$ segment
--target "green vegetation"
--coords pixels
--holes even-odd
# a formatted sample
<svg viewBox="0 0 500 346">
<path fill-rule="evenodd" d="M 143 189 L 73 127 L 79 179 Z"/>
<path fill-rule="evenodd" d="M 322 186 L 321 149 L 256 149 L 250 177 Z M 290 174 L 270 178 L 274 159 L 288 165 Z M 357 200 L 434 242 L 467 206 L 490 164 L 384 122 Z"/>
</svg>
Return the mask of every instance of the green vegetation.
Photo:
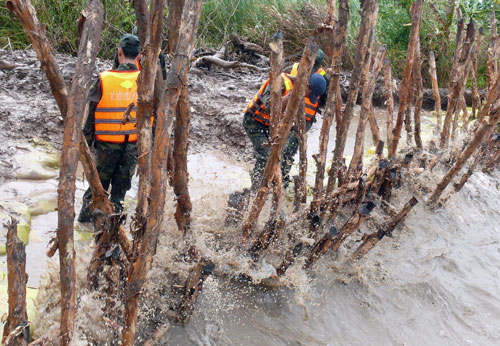
<svg viewBox="0 0 500 346">
<path fill-rule="evenodd" d="M 285 36 L 285 55 L 292 55 L 300 52 L 309 34 L 326 17 L 327 9 L 326 0 L 205 0 L 198 35 L 198 46 L 202 48 L 219 48 L 232 32 L 236 32 L 241 36 L 265 47 L 277 29 L 281 29 Z M 456 10 L 460 9 L 465 18 L 474 18 L 479 26 L 485 29 L 485 37 L 479 56 L 479 85 L 484 86 L 485 82 L 484 73 L 486 69 L 486 50 L 490 35 L 489 25 L 490 9 L 494 6 L 500 18 L 500 5 L 498 0 L 438 0 L 431 3 L 425 1 L 421 34 L 421 48 L 424 72 L 428 69 L 427 58 L 430 50 L 436 52 L 439 83 L 446 83 L 453 53 L 456 30 Z M 404 65 L 411 20 L 410 10 L 413 0 L 380 0 L 379 14 L 377 28 L 377 38 L 380 44 L 386 44 L 395 77 L 401 76 Z M 78 45 L 78 38 L 76 34 L 76 22 L 87 0 L 32 0 L 40 21 L 46 25 L 47 37 L 57 51 L 75 55 Z M 100 57 L 111 58 L 117 38 L 123 33 L 132 32 L 135 20 L 135 14 L 129 2 L 121 1 L 103 0 L 105 11 L 105 31 L 102 39 Z M 23 49 L 30 46 L 16 18 L 9 13 L 5 7 L 5 0 L 0 0 L 0 48 Z M 350 0 L 351 11 L 343 66 L 348 70 L 353 65 L 355 44 L 360 20 L 360 0 Z M 428 79 L 428 73 L 423 73 L 424 79 Z"/>
</svg>

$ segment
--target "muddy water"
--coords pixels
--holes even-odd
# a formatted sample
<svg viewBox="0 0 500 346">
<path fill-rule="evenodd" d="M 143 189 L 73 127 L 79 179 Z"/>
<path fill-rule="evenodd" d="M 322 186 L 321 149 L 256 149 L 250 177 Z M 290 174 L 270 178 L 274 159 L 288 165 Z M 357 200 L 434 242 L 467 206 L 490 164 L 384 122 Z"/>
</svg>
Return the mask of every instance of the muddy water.
<svg viewBox="0 0 500 346">
<path fill-rule="evenodd" d="M 166 344 L 175 345 L 500 345 L 500 243 L 498 239 L 500 220 L 499 172 L 489 175 L 475 173 L 460 193 L 452 196 L 444 207 L 432 212 L 420 201 L 403 226 L 396 230 L 393 238 L 385 238 L 358 263 L 345 262 L 361 236 L 359 232 L 335 254 L 329 254 L 319 261 L 312 272 L 303 272 L 300 264 L 290 268 L 284 280 L 286 287 L 270 289 L 229 278 L 236 272 L 251 272 L 256 277 L 272 274 L 272 256 L 265 257 L 258 267 L 252 267 L 247 259 L 226 245 L 229 239 L 234 238 L 235 230 L 223 228 L 227 195 L 250 184 L 248 172 L 252 167 L 251 150 L 240 125 L 241 111 L 247 100 L 259 87 L 262 77 L 249 75 L 226 79 L 195 73 L 191 79 L 193 114 L 191 153 L 189 157 L 190 189 L 193 205 L 193 234 L 190 241 L 217 263 L 216 274 L 207 279 L 191 321 L 184 327 L 172 326 Z M 57 213 L 49 208 L 31 218 L 30 242 L 27 248 L 29 283 L 33 288 L 41 285 L 38 310 L 40 314 L 37 332 L 40 336 L 57 325 L 58 305 L 57 259 L 46 262 L 45 248 L 57 225 Z M 61 130 L 54 105 L 45 89 L 41 94 L 38 87 L 47 88 L 41 77 L 37 83 L 23 83 L 7 78 L 14 91 L 0 93 L 1 100 L 7 104 L 9 121 L 2 115 L 1 120 L 15 133 L 14 142 L 2 150 L 11 156 L 20 152 L 28 155 L 29 145 L 16 146 L 35 132 L 24 134 L 22 120 L 32 115 L 44 133 L 53 135 L 53 131 L 42 126 L 49 108 L 50 126 Z M 168 310 L 168 299 L 163 298 L 163 287 L 169 286 L 166 272 L 177 272 L 184 276 L 188 266 L 173 260 L 182 247 L 182 235 L 177 232 L 173 216 L 175 206 L 173 194 L 170 190 L 167 198 L 165 231 L 161 236 L 157 255 L 146 287 L 140 320 L 151 319 L 151 315 Z M 23 176 L 39 180 L 11 179 L 20 165 L 4 158 L 1 169 L 8 181 L 0 186 L 0 201 L 16 201 L 29 205 L 33 199 L 54 200 L 58 179 L 30 174 Z M 77 344 L 86 345 L 90 340 L 99 345 L 116 345 L 116 340 L 100 316 L 102 303 L 82 294 L 79 301 Z M 397 209 L 415 193 L 419 197 L 438 182 L 436 176 L 419 177 L 420 186 L 403 186 L 393 199 Z M 77 246 L 79 283 L 84 282 L 90 247 L 90 241 L 80 241 Z M 317 152 L 320 122 L 316 122 L 308 134 L 308 157 Z M 374 231 L 382 216 L 377 211 L 362 227 L 362 232 Z M 79 171 L 76 195 L 78 212 L 82 195 L 87 186 Z M 137 184 L 136 179 L 126 201 L 127 212 L 133 211 Z M 346 154 L 352 154 L 356 117 L 349 131 Z M 20 80 L 32 81 L 29 67 L 13 73 Z M 31 97 L 33 112 L 15 106 L 24 98 Z M 379 126 L 384 129 L 385 110 L 377 110 Z M 17 61 L 28 59 L 31 64 L 37 64 L 33 54 L 28 52 Z M 370 132 L 367 128 L 365 142 L 367 150 L 372 144 Z M 77 232 L 75 238 L 86 238 L 89 233 Z M 334 140 L 332 135 L 328 150 L 333 150 Z M 432 122 L 425 117 L 424 128 Z M 316 167 L 310 159 L 309 169 Z M 311 171 L 307 180 L 314 179 Z"/>
</svg>

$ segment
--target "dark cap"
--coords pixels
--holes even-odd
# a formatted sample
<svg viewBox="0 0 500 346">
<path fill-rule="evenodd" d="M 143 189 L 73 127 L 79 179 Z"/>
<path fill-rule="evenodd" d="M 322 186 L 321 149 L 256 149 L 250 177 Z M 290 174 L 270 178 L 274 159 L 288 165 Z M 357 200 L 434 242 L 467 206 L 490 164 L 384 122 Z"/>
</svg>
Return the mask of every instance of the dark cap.
<svg viewBox="0 0 500 346">
<path fill-rule="evenodd" d="M 319 96 L 320 97 L 325 92 L 326 88 L 326 81 L 324 77 L 320 74 L 316 73 L 311 75 L 308 85 L 310 90 L 309 99 L 312 104 L 316 103 Z"/>
<path fill-rule="evenodd" d="M 134 35 L 129 34 L 125 34 L 120 38 L 119 45 L 124 51 L 129 53 L 129 54 L 137 56 L 139 53 L 141 48 L 140 45 L 138 37 Z"/>
<path fill-rule="evenodd" d="M 320 49 L 318 49 L 316 55 L 314 65 L 314 69 L 318 69 L 321 65 L 323 63 L 324 57 L 324 52 Z"/>
</svg>

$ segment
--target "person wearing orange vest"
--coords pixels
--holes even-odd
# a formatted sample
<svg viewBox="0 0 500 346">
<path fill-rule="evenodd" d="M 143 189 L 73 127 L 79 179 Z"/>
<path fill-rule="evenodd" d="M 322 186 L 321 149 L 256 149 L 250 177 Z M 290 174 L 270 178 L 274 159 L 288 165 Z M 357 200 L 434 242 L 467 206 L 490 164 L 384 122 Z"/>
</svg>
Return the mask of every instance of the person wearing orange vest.
<svg viewBox="0 0 500 346">
<path fill-rule="evenodd" d="M 251 174 L 252 188 L 254 191 L 259 187 L 261 178 L 270 152 L 270 148 L 267 144 L 269 141 L 269 130 L 270 118 L 269 109 L 270 93 L 269 80 L 266 80 L 257 93 L 250 102 L 244 111 L 243 126 L 254 148 L 254 157 L 256 161 L 254 168 Z M 306 130 L 309 130 L 315 120 L 315 116 L 318 110 L 319 98 L 326 90 L 326 82 L 322 75 L 314 73 L 309 79 L 305 94 L 305 108 Z M 288 185 L 290 180 L 289 174 L 294 157 L 298 149 L 299 143 L 298 139 L 295 134 L 293 127 L 284 146 L 281 165 L 285 189 Z M 294 77 L 284 73 L 282 73 L 283 84 L 282 91 L 283 100 L 282 105 L 284 110 L 290 92 L 293 88 Z"/>
<path fill-rule="evenodd" d="M 135 35 L 125 34 L 120 40 L 117 52 L 119 66 L 115 69 L 101 72 L 92 86 L 89 96 L 89 113 L 84 129 L 84 133 L 89 146 L 95 146 L 95 153 L 96 165 L 103 188 L 107 191 L 111 184 L 110 201 L 114 204 L 115 213 L 123 212 L 123 203 L 126 193 L 130 188 L 137 161 L 136 107 L 132 108 L 129 121 L 123 121 L 124 112 L 129 105 L 137 102 L 137 78 L 140 73 L 137 66 L 136 59 L 140 51 L 139 39 Z M 92 196 L 90 188 L 84 193 L 82 208 L 78 218 L 78 222 L 88 222 L 92 220 L 89 206 Z"/>
<path fill-rule="evenodd" d="M 326 83 L 326 91 L 329 87 L 329 78 L 326 70 L 324 70 L 321 66 L 324 60 L 324 52 L 319 48 L 316 54 L 314 65 L 312 69 L 313 73 L 318 73 L 322 75 L 325 79 Z M 328 94 L 328 92 L 324 92 L 321 96 L 319 100 L 319 108 L 322 109 L 326 105 Z M 290 75 L 295 76 L 297 75 L 299 65 L 298 61 L 291 66 Z"/>
</svg>

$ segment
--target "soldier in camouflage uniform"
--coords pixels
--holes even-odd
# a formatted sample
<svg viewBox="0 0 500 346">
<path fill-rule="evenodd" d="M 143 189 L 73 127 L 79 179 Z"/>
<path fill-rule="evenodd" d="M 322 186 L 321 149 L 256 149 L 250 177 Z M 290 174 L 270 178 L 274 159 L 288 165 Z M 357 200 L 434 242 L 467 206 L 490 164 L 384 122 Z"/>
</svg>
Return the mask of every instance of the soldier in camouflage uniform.
<svg viewBox="0 0 500 346">
<path fill-rule="evenodd" d="M 135 128 L 135 106 L 131 113 L 132 121 L 126 124 L 122 124 L 123 113 L 128 104 L 137 100 L 137 87 L 136 80 L 138 73 L 136 59 L 140 51 L 139 39 L 133 35 L 126 34 L 120 39 L 118 51 L 119 66 L 114 70 L 102 72 L 92 85 L 89 96 L 89 114 L 84 129 L 86 140 L 90 147 L 95 146 L 96 151 L 95 158 L 98 172 L 103 188 L 107 191 L 111 183 L 110 201 L 114 204 L 115 213 L 123 212 L 123 203 L 126 193 L 131 187 L 131 182 L 137 162 L 137 136 Z M 78 220 L 80 222 L 91 222 L 91 215 L 89 207 L 92 196 L 90 188 L 83 195 L 83 203 Z"/>
<path fill-rule="evenodd" d="M 269 143 L 269 114 L 270 88 L 267 80 L 252 100 L 245 110 L 243 122 L 243 126 L 252 143 L 254 150 L 254 157 L 256 161 L 253 171 L 251 172 L 252 190 L 256 190 L 260 184 L 260 182 L 270 151 L 270 146 L 264 144 Z M 310 129 L 315 119 L 315 115 L 318 110 L 319 98 L 326 90 L 326 81 L 321 74 L 314 73 L 309 80 L 305 95 L 306 125 L 306 131 Z M 284 146 L 281 160 L 283 180 L 286 189 L 290 181 L 289 173 L 296 153 L 298 149 L 299 143 L 293 127 Z M 282 76 L 284 84 L 282 91 L 283 100 L 282 105 L 284 110 L 289 93 L 293 87 L 293 77 L 283 73 Z"/>
</svg>

